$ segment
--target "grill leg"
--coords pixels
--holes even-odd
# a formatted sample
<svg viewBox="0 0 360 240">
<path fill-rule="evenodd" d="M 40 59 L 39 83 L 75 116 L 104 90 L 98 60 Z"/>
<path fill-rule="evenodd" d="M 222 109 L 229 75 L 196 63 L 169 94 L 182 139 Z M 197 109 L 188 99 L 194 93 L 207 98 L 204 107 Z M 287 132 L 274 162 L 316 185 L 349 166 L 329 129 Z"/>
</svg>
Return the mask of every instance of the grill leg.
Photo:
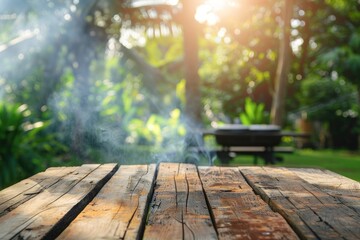
<svg viewBox="0 0 360 240">
<path fill-rule="evenodd" d="M 258 164 L 258 156 L 256 153 L 254 156 L 253 164 L 256 165 Z"/>
<path fill-rule="evenodd" d="M 266 165 L 271 164 L 275 164 L 276 160 L 274 154 L 273 147 L 266 147 L 265 150 L 264 157 L 265 163 Z"/>
</svg>

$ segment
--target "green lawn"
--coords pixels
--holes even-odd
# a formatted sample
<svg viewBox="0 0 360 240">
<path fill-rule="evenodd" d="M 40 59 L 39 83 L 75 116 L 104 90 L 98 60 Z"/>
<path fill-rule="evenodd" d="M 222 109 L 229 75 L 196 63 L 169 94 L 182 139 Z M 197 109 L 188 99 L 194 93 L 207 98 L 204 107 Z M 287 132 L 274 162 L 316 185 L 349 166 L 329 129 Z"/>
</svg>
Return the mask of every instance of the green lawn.
<svg viewBox="0 0 360 240">
<path fill-rule="evenodd" d="M 282 163 L 278 163 L 274 166 L 293 167 L 305 167 L 318 168 L 330 170 L 337 173 L 355 180 L 360 181 L 360 152 L 352 152 L 336 150 L 297 150 L 292 154 L 284 154 L 280 155 L 285 159 Z M 233 166 L 244 165 L 253 165 L 253 158 L 250 156 L 239 156 L 232 160 L 229 165 Z M 220 162 L 216 160 L 214 165 L 220 165 Z M 262 166 L 262 160 L 259 159 L 261 164 Z"/>
</svg>

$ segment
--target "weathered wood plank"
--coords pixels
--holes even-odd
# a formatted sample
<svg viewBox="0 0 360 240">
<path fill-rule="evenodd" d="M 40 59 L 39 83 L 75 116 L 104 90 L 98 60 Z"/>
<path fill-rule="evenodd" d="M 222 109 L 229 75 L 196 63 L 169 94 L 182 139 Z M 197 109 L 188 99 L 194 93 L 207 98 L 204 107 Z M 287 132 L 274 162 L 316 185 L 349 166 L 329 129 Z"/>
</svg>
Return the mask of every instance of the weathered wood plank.
<svg viewBox="0 0 360 240">
<path fill-rule="evenodd" d="M 150 193 L 154 179 L 156 166 L 154 164 L 150 165 L 144 165 L 122 166 L 100 191 L 99 193 L 77 217 L 62 233 L 58 239 L 139 239 L 141 232 L 140 226 L 145 223 L 141 221 L 146 218 L 146 206 L 150 199 Z"/>
<path fill-rule="evenodd" d="M 319 188 L 323 191 L 327 193 L 331 196 L 338 199 L 342 203 L 355 211 L 360 215 L 360 183 L 351 179 L 345 177 L 330 171 L 326 170 L 316 169 L 312 169 L 299 168 L 295 169 L 288 169 L 293 172 L 300 177 L 311 184 Z"/>
<path fill-rule="evenodd" d="M 305 239 L 360 239 L 360 217 L 356 212 L 325 192 L 307 182 L 292 172 L 286 169 L 272 168 L 248 167 L 241 167 L 239 168 L 253 189 L 265 199 L 273 209 L 283 215 L 298 234 Z"/>
<path fill-rule="evenodd" d="M 144 239 L 216 239 L 217 235 L 211 220 L 196 167 L 196 166 L 188 164 L 165 163 L 161 163 L 158 172 L 158 176 L 156 182 L 154 195 L 151 203 L 149 216 L 144 235 Z"/>
<path fill-rule="evenodd" d="M 117 168 L 117 164 L 106 164 L 104 165 L 83 165 L 72 173 L 66 176 L 45 190 L 38 194 L 30 200 L 17 207 L 17 208 L 0 218 L 0 239 L 10 239 L 14 238 L 21 239 L 39 239 L 46 238 L 51 239 L 57 236 L 76 216 L 86 205 L 106 182 Z"/>
<path fill-rule="evenodd" d="M 41 172 L 39 173 L 34 175 L 15 184 L 4 189 L 0 191 L 0 205 L 15 197 L 20 194 L 36 185 L 49 177 L 45 172 Z M 66 168 L 60 168 L 55 170 L 54 168 L 49 168 L 45 171 L 54 170 L 57 172 L 61 171 L 63 169 L 67 169 Z"/>
<path fill-rule="evenodd" d="M 175 179 L 179 168 L 179 164 L 166 164 L 161 163 L 158 168 L 158 173 L 154 188 L 154 194 L 150 206 L 147 226 L 145 227 L 144 238 L 147 239 L 182 239 L 183 234 L 182 213 L 181 208 L 177 209 L 177 195 Z"/>
<path fill-rule="evenodd" d="M 23 180 L 16 184 L 5 189 L 0 192 L 0 217 L 11 211 L 20 205 L 34 197 L 43 191 L 50 187 L 58 181 L 63 177 L 71 173 L 77 169 L 77 167 L 61 167 L 59 168 L 53 168 L 49 169 L 44 172 L 39 173 L 27 179 Z"/>
<path fill-rule="evenodd" d="M 268 205 L 257 195 L 253 192 L 252 188 L 248 185 L 238 169 L 234 168 L 206 167 L 200 167 L 199 170 L 201 180 L 216 223 L 216 226 L 220 239 L 299 239 L 281 215 L 272 211 Z"/>
<path fill-rule="evenodd" d="M 186 195 L 182 195 L 184 199 L 179 201 L 180 204 L 185 203 L 185 206 L 183 206 L 183 219 L 184 239 L 197 239 L 201 238 L 206 239 L 216 239 L 216 232 L 211 220 L 211 218 L 203 191 L 201 182 L 199 178 L 198 172 L 195 165 L 190 165 L 180 164 L 179 172 L 175 179 L 176 179 L 177 189 L 179 193 L 186 193 Z"/>
<path fill-rule="evenodd" d="M 311 184 L 330 190 L 332 189 L 335 190 L 341 189 L 346 190 L 356 190 L 356 191 L 360 190 L 360 182 L 353 180 L 343 176 L 331 171 L 327 170 L 308 168 L 287 168 L 291 171 Z"/>
</svg>

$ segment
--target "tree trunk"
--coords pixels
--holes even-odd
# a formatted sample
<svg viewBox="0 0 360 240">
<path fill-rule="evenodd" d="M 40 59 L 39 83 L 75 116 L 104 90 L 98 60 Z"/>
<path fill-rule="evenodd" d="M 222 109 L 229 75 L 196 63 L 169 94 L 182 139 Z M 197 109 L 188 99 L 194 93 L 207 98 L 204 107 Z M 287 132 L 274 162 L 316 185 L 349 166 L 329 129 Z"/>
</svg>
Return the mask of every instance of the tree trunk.
<svg viewBox="0 0 360 240">
<path fill-rule="evenodd" d="M 360 83 L 358 84 L 357 84 L 358 100 L 358 101 L 360 107 Z M 358 144 L 357 149 L 360 150 L 360 133 L 358 133 L 358 137 L 357 141 L 358 139 Z M 358 121 L 357 119 L 358 123 L 358 128 L 360 124 L 360 116 L 358 116 Z"/>
<path fill-rule="evenodd" d="M 198 27 L 195 17 L 196 4 L 192 0 L 184 1 L 183 14 L 183 21 L 184 55 L 185 68 L 186 88 L 185 86 L 186 94 L 186 103 L 185 110 L 187 125 L 187 131 L 188 135 L 187 140 L 187 144 L 192 146 L 197 143 L 199 139 L 196 136 L 196 129 L 201 126 L 201 112 L 200 81 L 198 73 L 199 64 L 198 55 Z"/>
<path fill-rule="evenodd" d="M 301 57 L 300 59 L 299 74 L 300 74 L 302 79 L 305 79 L 306 75 L 305 70 L 307 66 L 308 60 L 309 47 L 311 32 L 310 34 L 310 29 L 309 25 L 311 24 L 307 17 L 305 21 L 305 26 L 303 31 L 301 35 L 303 36 L 303 39 L 304 41 L 302 45 Z"/>
<path fill-rule="evenodd" d="M 292 15 L 293 7 L 293 0 L 284 0 L 283 25 L 283 33 L 280 45 L 278 62 L 275 80 L 275 90 L 273 98 L 273 102 L 271 112 L 271 123 L 277 125 L 282 126 L 283 122 L 285 106 L 286 91 L 287 87 L 289 70 L 290 70 L 291 47 L 290 46 L 290 32 L 291 28 L 290 23 Z"/>
</svg>

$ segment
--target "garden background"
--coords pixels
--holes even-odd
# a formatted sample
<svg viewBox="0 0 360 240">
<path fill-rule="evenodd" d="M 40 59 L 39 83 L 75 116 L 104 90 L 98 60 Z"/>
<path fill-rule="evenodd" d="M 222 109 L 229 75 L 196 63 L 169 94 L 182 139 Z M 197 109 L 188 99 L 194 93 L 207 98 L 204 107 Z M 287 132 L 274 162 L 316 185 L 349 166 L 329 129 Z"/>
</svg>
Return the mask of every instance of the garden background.
<svg viewBox="0 0 360 240">
<path fill-rule="evenodd" d="M 187 153 L 183 149 L 192 124 L 201 129 L 215 127 L 224 123 L 279 124 L 283 129 L 311 133 L 311 140 L 304 142 L 297 142 L 290 138 L 284 139 L 284 144 L 300 148 L 296 153 L 285 157 L 284 166 L 311 166 L 327 168 L 360 181 L 360 119 L 359 115 L 360 73 L 360 0 L 287 0 L 168 1 L 62 0 L 2 0 L 0 7 L 0 189 L 49 167 L 98 162 L 117 162 L 129 164 L 165 161 L 181 161 Z M 189 57 L 191 53 L 195 56 L 195 75 L 189 77 Z M 188 47 L 184 36 L 194 37 L 196 45 Z M 239 158 L 230 164 L 251 164 L 250 160 Z"/>
</svg>

